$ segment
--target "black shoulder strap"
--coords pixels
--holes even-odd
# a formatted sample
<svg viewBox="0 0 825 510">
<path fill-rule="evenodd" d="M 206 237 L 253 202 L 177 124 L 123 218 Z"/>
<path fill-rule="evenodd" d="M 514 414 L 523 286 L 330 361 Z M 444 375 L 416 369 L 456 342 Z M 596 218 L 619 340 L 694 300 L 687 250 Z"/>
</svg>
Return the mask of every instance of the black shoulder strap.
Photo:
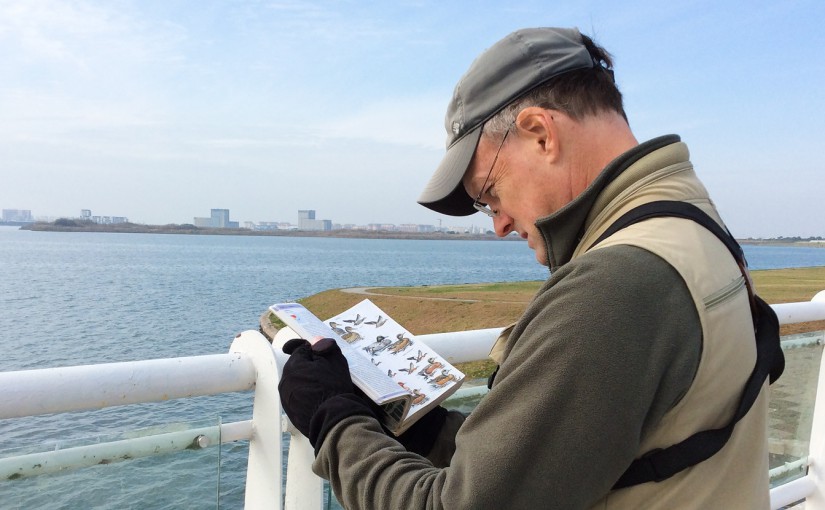
<svg viewBox="0 0 825 510">
<path fill-rule="evenodd" d="M 687 468 L 702 462 L 721 450 L 730 437 L 737 422 L 745 416 L 758 396 L 766 377 L 772 384 L 784 371 L 784 356 L 780 348 L 778 319 L 770 306 L 754 293 L 742 249 L 730 233 L 699 208 L 686 202 L 670 201 L 657 201 L 640 206 L 623 215 L 602 234 L 593 245 L 597 244 L 621 229 L 633 224 L 650 218 L 666 216 L 693 220 L 707 229 L 724 243 L 740 267 L 748 289 L 756 337 L 757 357 L 755 366 L 745 386 L 734 416 L 726 426 L 716 429 L 701 431 L 678 443 L 669 447 L 648 452 L 633 462 L 613 487 L 614 490 L 652 481 L 662 481 Z"/>
</svg>

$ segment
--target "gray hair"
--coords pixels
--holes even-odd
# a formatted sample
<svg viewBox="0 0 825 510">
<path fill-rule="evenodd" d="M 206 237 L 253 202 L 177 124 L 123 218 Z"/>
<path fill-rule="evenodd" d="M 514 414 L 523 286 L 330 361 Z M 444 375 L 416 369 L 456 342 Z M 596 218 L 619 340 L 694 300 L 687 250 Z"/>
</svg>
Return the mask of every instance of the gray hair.
<svg viewBox="0 0 825 510">
<path fill-rule="evenodd" d="M 612 59 L 609 53 L 583 34 L 582 39 L 595 63 L 592 68 L 571 71 L 563 74 L 529 91 L 513 101 L 485 122 L 481 132 L 486 136 L 500 140 L 508 130 L 512 128 L 519 113 L 526 108 L 535 107 L 562 112 L 574 119 L 578 120 L 590 115 L 595 115 L 607 111 L 619 113 L 626 120 L 621 93 L 616 86 L 613 76 Z"/>
<path fill-rule="evenodd" d="M 540 87 L 533 90 L 506 106 L 500 111 L 484 123 L 482 130 L 482 134 L 496 141 L 500 141 L 506 132 L 510 130 L 514 125 L 518 114 L 524 109 L 531 107 L 538 106 L 547 109 L 565 110 L 557 105 L 559 102 L 551 87 Z"/>
</svg>

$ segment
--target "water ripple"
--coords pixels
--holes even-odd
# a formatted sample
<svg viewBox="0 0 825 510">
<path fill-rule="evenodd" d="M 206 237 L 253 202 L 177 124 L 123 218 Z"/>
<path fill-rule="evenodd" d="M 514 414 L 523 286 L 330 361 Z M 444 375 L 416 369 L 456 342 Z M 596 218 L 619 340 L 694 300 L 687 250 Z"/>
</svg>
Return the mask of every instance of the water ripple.
<svg viewBox="0 0 825 510">
<path fill-rule="evenodd" d="M 525 242 L 381 240 L 28 232 L 0 227 L 0 369 L 4 371 L 227 352 L 235 333 L 256 328 L 259 315 L 272 303 L 300 298 L 330 288 L 393 285 L 428 285 L 545 279 L 547 270 L 537 265 Z M 218 504 L 229 509 L 242 507 L 247 445 L 242 443 L 204 450 L 145 459 L 10 482 L 0 480 L 0 500 L 5 508 L 210 508 Z M 251 418 L 251 394 L 242 393 L 59 415 L 0 421 L 0 457 L 17 450 L 40 451 L 79 441 L 94 442 L 129 430 L 171 423 L 208 420 L 237 421 Z M 825 265 L 825 249 L 780 251 L 757 247 L 745 247 L 752 268 Z"/>
</svg>

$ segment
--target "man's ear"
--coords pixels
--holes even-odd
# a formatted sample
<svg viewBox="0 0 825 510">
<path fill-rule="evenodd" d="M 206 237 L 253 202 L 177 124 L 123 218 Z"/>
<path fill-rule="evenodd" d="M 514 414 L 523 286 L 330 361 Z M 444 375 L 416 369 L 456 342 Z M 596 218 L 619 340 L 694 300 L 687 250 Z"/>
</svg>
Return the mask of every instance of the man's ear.
<svg viewBox="0 0 825 510">
<path fill-rule="evenodd" d="M 531 146 L 535 150 L 542 156 L 548 156 L 554 159 L 558 157 L 559 149 L 558 126 L 553 116 L 556 112 L 539 107 L 529 107 L 520 111 L 514 124 L 519 131 L 519 137 L 528 142 L 528 151 Z"/>
</svg>

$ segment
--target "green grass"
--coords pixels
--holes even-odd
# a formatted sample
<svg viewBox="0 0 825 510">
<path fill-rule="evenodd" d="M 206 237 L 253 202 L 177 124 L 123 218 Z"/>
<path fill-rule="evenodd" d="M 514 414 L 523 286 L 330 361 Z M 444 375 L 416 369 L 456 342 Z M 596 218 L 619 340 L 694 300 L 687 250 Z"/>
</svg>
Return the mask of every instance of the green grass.
<svg viewBox="0 0 825 510">
<path fill-rule="evenodd" d="M 525 293 L 530 297 L 535 293 L 543 282 L 539 281 L 527 281 L 525 282 L 508 282 L 473 284 L 434 286 L 398 287 L 382 287 L 374 290 L 385 295 L 404 295 L 408 296 L 412 295 L 424 297 L 433 296 L 437 296 L 462 295 L 470 293 L 481 293 L 474 298 L 481 299 L 484 293 L 496 292 L 519 293 Z"/>
<path fill-rule="evenodd" d="M 816 293 L 825 289 L 825 267 L 810 267 L 808 268 L 798 268 L 775 270 L 752 271 L 752 276 L 757 293 L 770 303 L 778 303 L 804 301 L 810 300 Z"/>
<path fill-rule="evenodd" d="M 504 326 L 518 319 L 543 282 L 539 281 L 521 282 L 513 282 L 433 286 L 372 288 L 368 291 L 378 294 L 368 296 L 343 292 L 339 290 L 330 290 L 299 300 L 302 304 L 324 320 L 368 298 L 415 335 Z M 755 271 L 752 274 L 756 291 L 769 303 L 808 301 L 818 292 L 825 289 L 825 267 Z M 491 361 L 477 361 L 457 365 L 471 379 L 488 377 L 496 365 Z M 788 334 L 825 328 L 825 320 L 820 322 L 783 326 L 782 333 Z M 270 320 L 278 329 L 284 326 L 271 313 Z"/>
</svg>

